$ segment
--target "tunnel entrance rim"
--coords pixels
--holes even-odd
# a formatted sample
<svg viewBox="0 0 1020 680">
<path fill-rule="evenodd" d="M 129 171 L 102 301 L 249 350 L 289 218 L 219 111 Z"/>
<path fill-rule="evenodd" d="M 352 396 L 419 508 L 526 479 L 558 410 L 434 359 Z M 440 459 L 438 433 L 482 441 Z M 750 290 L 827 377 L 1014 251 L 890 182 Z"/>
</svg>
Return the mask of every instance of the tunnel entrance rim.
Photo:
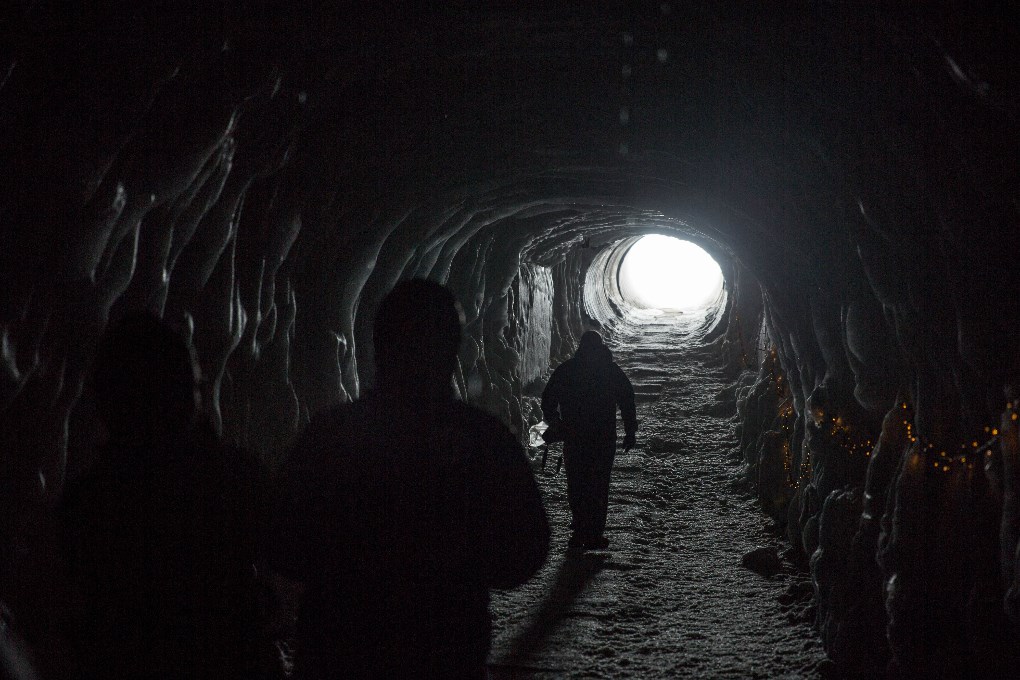
<svg viewBox="0 0 1020 680">
<path fill-rule="evenodd" d="M 705 315 L 705 330 L 710 331 L 717 326 L 724 315 L 728 292 L 728 262 L 719 262 L 718 255 L 705 248 L 702 244 L 682 233 L 659 229 L 653 229 L 637 234 L 623 237 L 603 247 L 594 257 L 587 269 L 584 278 L 583 300 L 586 314 L 592 321 L 594 326 L 611 332 L 626 326 L 633 326 L 653 316 L 679 316 L 693 313 Z M 621 290 L 620 269 L 626 256 L 638 241 L 649 234 L 657 234 L 688 241 L 705 251 L 719 266 L 722 276 L 722 284 L 718 295 L 701 309 L 685 312 L 670 310 L 656 314 L 652 310 L 639 307 L 628 301 Z"/>
</svg>

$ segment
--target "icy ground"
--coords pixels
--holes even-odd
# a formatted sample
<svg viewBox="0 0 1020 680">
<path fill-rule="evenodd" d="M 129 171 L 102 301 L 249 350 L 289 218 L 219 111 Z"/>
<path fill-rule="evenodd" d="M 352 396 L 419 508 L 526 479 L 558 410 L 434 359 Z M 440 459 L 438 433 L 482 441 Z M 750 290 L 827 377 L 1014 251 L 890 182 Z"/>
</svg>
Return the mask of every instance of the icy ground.
<svg viewBox="0 0 1020 680">
<path fill-rule="evenodd" d="M 638 446 L 628 454 L 618 453 L 612 481 L 607 534 L 609 550 L 567 554 L 568 518 L 564 473 L 555 474 L 555 462 L 563 448 L 551 446 L 545 471 L 535 468 L 554 530 L 549 561 L 534 579 L 517 590 L 493 594 L 494 635 L 490 669 L 494 678 L 818 678 L 828 666 L 818 638 L 811 629 L 810 581 L 784 561 L 784 569 L 770 580 L 741 566 L 742 555 L 758 546 L 786 547 L 765 529 L 769 522 L 741 484 L 732 418 L 710 415 L 717 393 L 726 386 L 718 370 L 703 358 L 696 316 L 660 317 L 637 326 L 613 348 L 616 359 L 634 382 L 638 401 Z"/>
</svg>

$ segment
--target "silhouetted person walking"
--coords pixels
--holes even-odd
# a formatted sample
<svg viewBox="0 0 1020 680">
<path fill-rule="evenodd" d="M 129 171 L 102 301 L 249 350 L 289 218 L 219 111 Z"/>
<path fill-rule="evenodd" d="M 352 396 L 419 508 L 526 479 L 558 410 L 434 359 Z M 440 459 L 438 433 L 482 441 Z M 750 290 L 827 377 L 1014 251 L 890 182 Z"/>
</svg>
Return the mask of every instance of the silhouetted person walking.
<svg viewBox="0 0 1020 680">
<path fill-rule="evenodd" d="M 83 677 L 124 679 L 173 678 L 244 679 L 265 677 L 267 657 L 260 637 L 259 588 L 256 577 L 260 532 L 267 521 L 265 480 L 255 462 L 242 459 L 241 453 L 220 446 L 211 431 L 200 425 L 196 362 L 185 340 L 151 314 L 129 316 L 113 327 L 100 342 L 91 379 L 99 418 L 110 438 L 93 467 L 76 483 L 68 486 L 63 509 L 71 572 L 83 606 L 76 632 Z"/>
<path fill-rule="evenodd" d="M 539 493 L 521 444 L 500 421 L 453 398 L 452 380 L 462 333 L 460 315 L 453 295 L 440 285 L 422 279 L 399 283 L 380 305 L 374 328 L 377 389 L 359 401 L 337 407 L 310 422 L 285 467 L 285 492 L 274 541 L 275 567 L 284 575 L 307 584 L 298 620 L 298 645 L 295 676 L 301 678 L 484 678 L 490 640 L 489 589 L 518 586 L 534 574 L 548 554 L 549 529 Z"/>
<path fill-rule="evenodd" d="M 582 335 L 576 355 L 555 369 L 542 395 L 542 411 L 547 424 L 561 430 L 564 441 L 564 463 L 567 475 L 568 497 L 573 520 L 570 547 L 604 548 L 609 544 L 604 535 L 607 514 L 610 477 L 616 450 L 616 410 L 620 409 L 625 428 L 624 451 L 634 447 L 637 427 L 634 391 L 629 379 L 614 361 L 598 332 L 588 331 Z"/>
</svg>

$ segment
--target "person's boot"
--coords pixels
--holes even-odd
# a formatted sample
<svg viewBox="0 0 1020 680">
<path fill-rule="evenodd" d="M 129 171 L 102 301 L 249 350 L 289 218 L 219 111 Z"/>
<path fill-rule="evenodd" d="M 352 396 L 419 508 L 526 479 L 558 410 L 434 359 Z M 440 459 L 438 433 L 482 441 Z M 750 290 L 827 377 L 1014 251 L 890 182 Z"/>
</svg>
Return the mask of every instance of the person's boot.
<svg viewBox="0 0 1020 680">
<path fill-rule="evenodd" d="M 571 535 L 568 541 L 568 550 L 575 550 L 582 549 L 587 546 L 582 536 L 579 533 L 575 532 L 571 534 Z"/>
</svg>

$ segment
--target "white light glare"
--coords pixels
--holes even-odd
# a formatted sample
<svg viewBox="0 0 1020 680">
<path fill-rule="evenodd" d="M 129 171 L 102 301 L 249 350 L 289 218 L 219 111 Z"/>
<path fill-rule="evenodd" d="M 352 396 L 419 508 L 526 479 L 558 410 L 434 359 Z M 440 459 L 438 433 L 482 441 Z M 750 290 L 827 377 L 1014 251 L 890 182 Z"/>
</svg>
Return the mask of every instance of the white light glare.
<svg viewBox="0 0 1020 680">
<path fill-rule="evenodd" d="M 643 237 L 630 248 L 621 265 L 619 272 L 619 281 L 621 292 L 626 300 L 638 307 L 664 310 L 691 311 L 704 308 L 717 298 L 722 289 L 723 279 L 721 269 L 708 253 L 694 243 L 663 235 L 652 234 Z"/>
</svg>

